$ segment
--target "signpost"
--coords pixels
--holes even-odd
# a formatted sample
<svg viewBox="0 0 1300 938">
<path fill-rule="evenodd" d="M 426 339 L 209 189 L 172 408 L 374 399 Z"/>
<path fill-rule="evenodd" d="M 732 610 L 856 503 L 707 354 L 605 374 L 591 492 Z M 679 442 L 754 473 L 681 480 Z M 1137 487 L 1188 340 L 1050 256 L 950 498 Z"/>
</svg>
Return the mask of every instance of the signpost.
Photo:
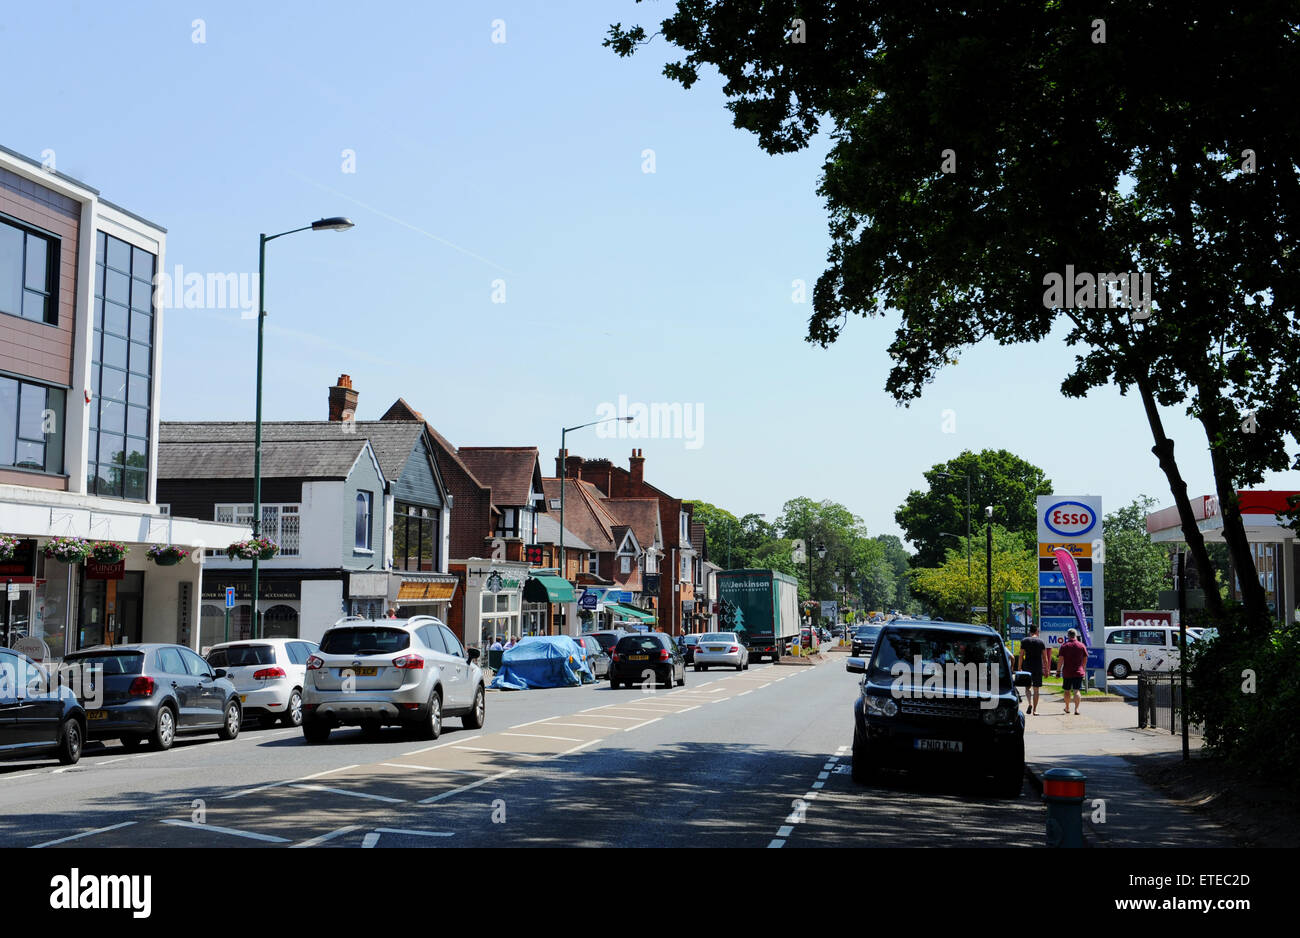
<svg viewBox="0 0 1300 938">
<path fill-rule="evenodd" d="M 225 597 L 225 636 L 224 641 L 229 642 L 230 621 L 231 609 L 235 606 L 236 592 L 235 587 L 231 586 L 226 588 Z"/>
<path fill-rule="evenodd" d="M 1038 611 L 1041 636 L 1050 648 L 1064 643 L 1069 628 L 1087 632 L 1080 637 L 1089 648 L 1088 669 L 1096 672 L 1097 686 L 1104 686 L 1104 552 L 1102 502 L 1101 496 L 1073 496 L 1050 495 L 1037 497 L 1038 573 Z M 1064 569 L 1058 549 L 1068 553 Z M 1077 588 L 1078 596 L 1071 594 Z"/>
</svg>

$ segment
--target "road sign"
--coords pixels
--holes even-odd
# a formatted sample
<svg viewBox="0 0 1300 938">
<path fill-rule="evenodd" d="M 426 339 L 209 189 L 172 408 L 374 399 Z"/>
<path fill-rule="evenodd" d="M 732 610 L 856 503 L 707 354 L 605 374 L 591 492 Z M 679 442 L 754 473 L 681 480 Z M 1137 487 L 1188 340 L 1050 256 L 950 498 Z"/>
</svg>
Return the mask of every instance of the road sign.
<svg viewBox="0 0 1300 938">
<path fill-rule="evenodd" d="M 235 587 L 231 586 L 226 588 L 225 598 L 226 600 L 225 606 L 227 609 L 234 608 L 235 604 L 236 592 Z"/>
<path fill-rule="evenodd" d="M 972 612 L 987 612 L 987 606 L 983 605 L 974 605 L 970 607 Z"/>
<path fill-rule="evenodd" d="M 580 608 L 588 610 L 595 610 L 598 602 L 599 596 L 597 592 L 587 588 L 579 599 L 579 604 Z"/>
<path fill-rule="evenodd" d="M 1087 630 L 1086 643 L 1094 650 L 1104 646 L 1104 540 L 1102 502 L 1099 496 L 1070 496 L 1050 495 L 1037 497 L 1038 583 L 1038 607 L 1042 636 L 1049 645 L 1060 645 L 1070 628 L 1078 629 L 1082 623 Z M 1102 670 L 1094 653 L 1087 664 L 1090 669 Z"/>
<path fill-rule="evenodd" d="M 19 600 L 20 596 L 19 585 L 10 582 L 7 586 L 7 600 L 10 602 L 15 602 Z"/>
</svg>

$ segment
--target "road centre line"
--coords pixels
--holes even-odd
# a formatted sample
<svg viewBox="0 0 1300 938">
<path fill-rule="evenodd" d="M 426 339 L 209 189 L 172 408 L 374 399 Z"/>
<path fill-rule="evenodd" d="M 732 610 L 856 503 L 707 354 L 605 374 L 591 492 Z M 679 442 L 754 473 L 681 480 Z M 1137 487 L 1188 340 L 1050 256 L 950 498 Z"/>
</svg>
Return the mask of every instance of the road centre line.
<svg viewBox="0 0 1300 938">
<path fill-rule="evenodd" d="M 625 728 L 599 725 L 594 724 L 574 723 L 548 723 L 547 726 L 587 728 L 593 728 L 605 730 L 620 730 Z"/>
<path fill-rule="evenodd" d="M 476 776 L 481 774 L 467 770 L 410 764 L 385 762 L 379 764 L 383 766 L 403 768 L 424 771 L 444 772 Z"/>
<path fill-rule="evenodd" d="M 220 800 L 226 800 L 280 786 L 306 781 L 337 772 L 360 767 L 359 763 L 326 770 L 298 778 L 284 780 L 235 792 L 230 794 L 221 796 Z"/>
<path fill-rule="evenodd" d="M 323 792 L 393 803 L 404 803 L 406 799 L 401 799 L 358 791 L 354 791 L 323 786 L 298 784 L 293 786 L 304 790 Z"/>
<path fill-rule="evenodd" d="M 575 738 L 537 734 L 526 734 L 503 732 L 498 735 L 505 737 L 513 737 L 534 738 L 547 739 L 561 741 L 579 742 L 583 740 Z"/>
<path fill-rule="evenodd" d="M 538 754 L 522 753 L 513 751 L 494 749 L 484 747 L 458 746 L 456 748 L 466 751 L 488 752 L 489 753 L 510 755 L 521 757 L 537 758 L 540 756 L 544 757 L 547 754 Z"/>
<path fill-rule="evenodd" d="M 481 733 L 474 736 L 460 737 L 431 746 L 412 751 L 407 752 L 400 754 L 403 756 L 412 756 L 465 742 L 471 739 L 481 738 L 485 734 Z"/>
<path fill-rule="evenodd" d="M 97 834 L 119 829 L 136 824 L 136 821 L 128 821 L 117 824 L 63 837 L 58 839 L 32 845 L 32 848 L 41 848 L 55 845 Z"/>
<path fill-rule="evenodd" d="M 376 828 L 374 833 L 381 834 L 385 833 L 390 834 L 432 837 L 449 837 L 454 836 L 454 832 L 428 831 L 388 828 Z"/>
<path fill-rule="evenodd" d="M 162 823 L 170 825 L 231 835 L 272 843 L 289 843 L 287 838 L 207 824 L 177 819 L 163 819 Z"/>
<path fill-rule="evenodd" d="M 364 825 L 351 825 L 336 830 L 295 844 L 291 844 L 291 848 L 297 848 L 314 847 L 340 836 L 358 830 L 363 829 Z"/>
<path fill-rule="evenodd" d="M 517 771 L 516 769 L 509 769 L 498 774 L 422 800 L 419 804 L 432 804 L 461 793 L 501 779 Z"/>
<path fill-rule="evenodd" d="M 786 841 L 781 839 L 774 839 L 769 843 L 768 848 L 779 848 L 785 845 Z"/>
</svg>

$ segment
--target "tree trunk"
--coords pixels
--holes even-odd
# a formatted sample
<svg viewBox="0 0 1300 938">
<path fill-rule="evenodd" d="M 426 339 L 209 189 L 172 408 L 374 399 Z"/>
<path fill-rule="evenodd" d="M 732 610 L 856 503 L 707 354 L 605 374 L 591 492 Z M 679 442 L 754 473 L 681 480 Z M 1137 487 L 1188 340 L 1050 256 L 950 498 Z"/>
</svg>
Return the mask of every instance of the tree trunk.
<svg viewBox="0 0 1300 938">
<path fill-rule="evenodd" d="M 1212 619 L 1221 620 L 1225 614 L 1203 535 L 1192 512 L 1186 484 L 1182 478 L 1174 457 L 1174 442 L 1166 436 L 1156 403 L 1145 377 L 1136 381 L 1155 443 L 1151 449 L 1166 476 L 1177 508 L 1184 537 L 1200 576 L 1207 611 Z"/>
</svg>

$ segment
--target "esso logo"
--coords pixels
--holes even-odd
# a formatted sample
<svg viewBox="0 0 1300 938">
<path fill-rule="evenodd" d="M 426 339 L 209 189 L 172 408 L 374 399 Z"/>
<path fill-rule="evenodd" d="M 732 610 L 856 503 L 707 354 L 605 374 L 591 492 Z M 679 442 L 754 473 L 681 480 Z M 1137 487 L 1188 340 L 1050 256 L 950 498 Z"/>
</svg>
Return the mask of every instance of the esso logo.
<svg viewBox="0 0 1300 938">
<path fill-rule="evenodd" d="M 1050 506 L 1044 516 L 1044 522 L 1048 529 L 1059 536 L 1074 538 L 1085 534 L 1095 526 L 1096 517 L 1092 509 L 1082 503 L 1067 501 Z"/>
</svg>

